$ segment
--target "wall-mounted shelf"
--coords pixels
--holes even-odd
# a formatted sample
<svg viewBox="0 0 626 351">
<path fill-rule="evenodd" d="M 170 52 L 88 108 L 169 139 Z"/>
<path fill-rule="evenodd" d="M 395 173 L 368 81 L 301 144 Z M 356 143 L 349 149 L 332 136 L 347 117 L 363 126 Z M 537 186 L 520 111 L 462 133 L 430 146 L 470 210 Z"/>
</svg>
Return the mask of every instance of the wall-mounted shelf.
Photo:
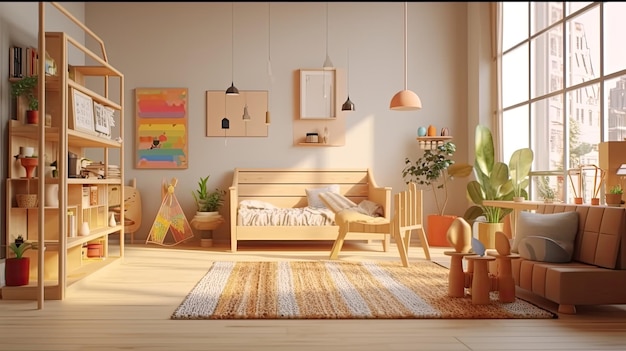
<svg viewBox="0 0 626 351">
<path fill-rule="evenodd" d="M 424 136 L 423 137 L 419 137 L 415 138 L 417 139 L 419 143 L 420 149 L 435 149 L 438 145 L 442 145 L 443 143 L 452 139 L 454 137 L 450 136 Z"/>
<path fill-rule="evenodd" d="M 301 142 L 296 145 L 300 146 L 317 147 L 339 147 L 343 145 L 340 145 L 324 143 L 313 143 Z"/>
</svg>

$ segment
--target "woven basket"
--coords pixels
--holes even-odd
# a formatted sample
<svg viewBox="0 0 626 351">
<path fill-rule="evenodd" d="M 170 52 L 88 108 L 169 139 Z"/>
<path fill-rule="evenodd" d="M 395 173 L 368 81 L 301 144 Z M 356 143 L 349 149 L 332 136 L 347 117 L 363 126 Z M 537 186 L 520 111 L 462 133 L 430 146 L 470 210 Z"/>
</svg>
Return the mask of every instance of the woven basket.
<svg viewBox="0 0 626 351">
<path fill-rule="evenodd" d="M 37 207 L 37 203 L 38 199 L 36 194 L 17 194 L 16 196 L 17 204 L 19 208 L 32 208 Z"/>
</svg>

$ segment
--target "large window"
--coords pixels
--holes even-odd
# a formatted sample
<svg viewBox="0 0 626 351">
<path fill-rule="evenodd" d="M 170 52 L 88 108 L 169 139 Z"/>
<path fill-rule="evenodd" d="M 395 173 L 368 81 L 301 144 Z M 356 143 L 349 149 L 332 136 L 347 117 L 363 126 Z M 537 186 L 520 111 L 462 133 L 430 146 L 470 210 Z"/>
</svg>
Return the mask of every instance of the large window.
<svg viewBox="0 0 626 351">
<path fill-rule="evenodd" d="M 551 177 L 551 181 L 561 199 L 571 203 L 576 192 L 567 176 L 567 170 L 584 165 L 598 165 L 598 143 L 605 141 L 626 141 L 626 48 L 623 37 L 626 14 L 626 2 L 501 2 L 502 10 L 502 108 L 502 147 L 504 160 L 508 160 L 513 151 L 521 147 L 530 147 L 534 152 L 535 158 L 533 170 L 554 171 L 560 176 Z M 585 186 L 594 181 L 583 174 L 582 180 L 583 197 L 588 203 L 593 191 L 592 186 Z"/>
</svg>

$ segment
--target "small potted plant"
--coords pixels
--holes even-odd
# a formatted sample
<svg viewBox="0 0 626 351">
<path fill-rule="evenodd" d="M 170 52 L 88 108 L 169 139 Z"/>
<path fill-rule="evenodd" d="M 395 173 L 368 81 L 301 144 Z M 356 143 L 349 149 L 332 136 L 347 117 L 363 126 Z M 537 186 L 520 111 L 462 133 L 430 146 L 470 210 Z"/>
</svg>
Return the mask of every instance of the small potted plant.
<svg viewBox="0 0 626 351">
<path fill-rule="evenodd" d="M 543 176 L 536 179 L 537 187 L 540 196 L 545 203 L 553 203 L 556 197 L 556 193 L 550 185 L 549 181 L 548 176 Z"/>
<path fill-rule="evenodd" d="M 607 193 L 605 195 L 605 200 L 607 205 L 610 206 L 620 206 L 622 203 L 622 198 L 623 190 L 620 184 L 611 187 Z"/>
<path fill-rule="evenodd" d="M 429 243 L 434 246 L 448 246 L 446 233 L 450 225 L 456 216 L 449 215 L 445 215 L 445 211 L 448 201 L 448 193 L 447 182 L 455 177 L 466 177 L 470 175 L 472 171 L 472 166 L 468 164 L 457 164 L 451 158 L 456 151 L 456 147 L 454 143 L 450 142 L 446 142 L 432 150 L 426 149 L 422 157 L 413 162 L 408 158 L 405 159 L 405 167 L 401 173 L 406 183 L 414 182 L 419 186 L 431 187 L 438 213 L 427 215 L 428 224 L 427 229 L 427 234 Z M 440 199 L 441 193 L 443 193 L 443 199 Z"/>
<path fill-rule="evenodd" d="M 6 259 L 5 264 L 5 282 L 7 286 L 20 286 L 29 284 L 30 264 L 29 257 L 24 257 L 24 252 L 32 247 L 31 243 L 24 242 L 23 236 L 19 235 L 14 242 L 10 243 L 9 247 L 11 251 L 15 256 Z"/>
<path fill-rule="evenodd" d="M 24 97 L 27 102 L 28 108 L 26 112 L 27 123 L 32 124 L 37 124 L 39 119 L 38 112 L 39 106 L 39 102 L 38 98 L 36 94 L 36 89 L 38 82 L 38 77 L 35 75 L 25 77 L 13 83 L 12 84 L 11 92 L 13 97 Z"/>
<path fill-rule="evenodd" d="M 198 188 L 191 193 L 196 203 L 197 211 L 190 224 L 196 229 L 201 230 L 201 246 L 206 247 L 212 246 L 212 231 L 225 221 L 219 214 L 219 210 L 223 204 L 226 191 L 217 188 L 212 191 L 208 191 L 207 183 L 210 176 L 208 175 L 205 177 L 201 177 L 198 183 Z"/>
</svg>

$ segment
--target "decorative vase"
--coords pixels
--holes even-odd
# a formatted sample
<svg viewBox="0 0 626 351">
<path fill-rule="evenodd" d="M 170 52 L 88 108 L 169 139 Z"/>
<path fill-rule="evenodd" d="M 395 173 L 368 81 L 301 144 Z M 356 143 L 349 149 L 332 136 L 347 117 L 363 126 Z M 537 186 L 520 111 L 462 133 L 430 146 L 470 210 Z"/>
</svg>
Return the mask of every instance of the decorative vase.
<svg viewBox="0 0 626 351">
<path fill-rule="evenodd" d="M 436 128 L 432 125 L 431 124 L 428 128 L 427 133 L 428 136 L 437 136 L 437 132 Z"/>
<path fill-rule="evenodd" d="M 422 126 L 421 126 L 419 127 L 418 127 L 417 131 L 417 135 L 420 137 L 426 136 L 427 132 L 426 128 Z"/>
<path fill-rule="evenodd" d="M 45 206 L 48 207 L 58 207 L 59 202 L 58 201 L 58 191 L 59 187 L 58 184 L 46 184 L 45 187 Z"/>
<path fill-rule="evenodd" d="M 581 197 L 575 197 L 574 199 L 574 203 L 577 204 L 582 204 L 583 202 L 583 198 Z"/>
<path fill-rule="evenodd" d="M 591 205 L 599 205 L 600 201 L 600 200 L 601 199 L 597 198 L 593 197 L 595 198 L 591 198 Z"/>
<path fill-rule="evenodd" d="M 118 224 L 116 222 L 114 213 L 112 213 L 110 214 L 109 225 L 110 227 L 114 227 Z"/>
<path fill-rule="evenodd" d="M 85 221 L 85 222 L 82 223 L 80 230 L 79 235 L 84 236 L 85 236 L 90 234 L 90 230 L 89 223 Z"/>
</svg>

